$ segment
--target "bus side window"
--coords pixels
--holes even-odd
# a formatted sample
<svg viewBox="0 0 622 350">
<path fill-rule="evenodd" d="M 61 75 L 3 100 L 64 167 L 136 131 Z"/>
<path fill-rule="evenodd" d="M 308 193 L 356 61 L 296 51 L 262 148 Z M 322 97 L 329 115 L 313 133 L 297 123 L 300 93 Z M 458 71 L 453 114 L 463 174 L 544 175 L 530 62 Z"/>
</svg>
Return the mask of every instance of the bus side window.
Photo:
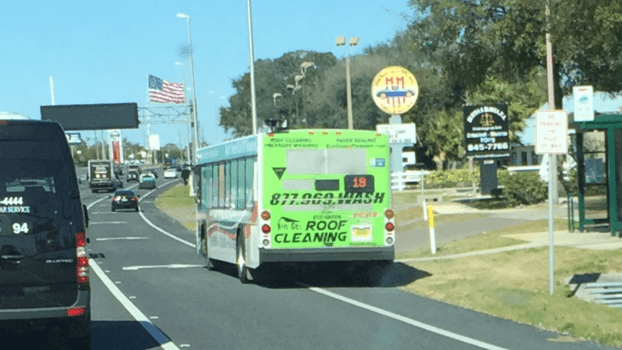
<svg viewBox="0 0 622 350">
<path fill-rule="evenodd" d="M 219 187 L 218 196 L 218 207 L 224 207 L 225 205 L 225 164 L 221 162 L 218 166 L 218 189 Z"/>
<path fill-rule="evenodd" d="M 212 165 L 207 165 L 209 166 L 204 166 L 201 170 L 201 175 L 202 179 L 201 184 L 202 193 L 201 198 L 201 208 L 204 209 L 211 208 L 212 194 L 213 189 L 212 176 Z"/>
<path fill-rule="evenodd" d="M 224 207 L 229 208 L 231 200 L 231 161 L 226 161 L 224 167 L 225 171 L 224 175 L 225 179 L 225 200 Z"/>
<path fill-rule="evenodd" d="M 246 174 L 245 178 L 246 180 L 246 184 L 245 189 L 246 193 L 245 196 L 246 206 L 248 209 L 252 209 L 254 204 L 253 202 L 255 197 L 253 195 L 253 188 L 254 170 L 255 158 L 250 158 L 245 162 Z"/>
<path fill-rule="evenodd" d="M 237 185 L 237 193 L 236 208 L 242 210 L 244 209 L 245 205 L 245 186 L 246 188 L 245 175 L 246 170 L 245 168 L 245 164 L 247 160 L 243 158 L 238 160 L 238 167 L 237 172 L 238 176 Z"/>
<path fill-rule="evenodd" d="M 235 209 L 237 204 L 237 192 L 238 182 L 237 184 L 238 176 L 238 164 L 239 160 L 235 159 L 237 160 L 232 160 L 230 163 L 230 200 L 229 207 Z"/>
</svg>

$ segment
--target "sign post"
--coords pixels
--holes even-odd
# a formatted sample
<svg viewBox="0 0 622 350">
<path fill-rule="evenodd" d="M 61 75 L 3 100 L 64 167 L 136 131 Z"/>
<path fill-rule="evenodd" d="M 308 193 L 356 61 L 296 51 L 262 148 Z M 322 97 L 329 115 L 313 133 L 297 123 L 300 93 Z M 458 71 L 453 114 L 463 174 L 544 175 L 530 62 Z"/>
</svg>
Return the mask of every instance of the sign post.
<svg viewBox="0 0 622 350">
<path fill-rule="evenodd" d="M 567 114 L 563 111 L 538 111 L 536 114 L 536 125 L 535 132 L 536 140 L 535 150 L 536 154 L 542 155 L 549 154 L 549 164 L 553 164 L 553 157 L 559 154 L 566 154 L 568 147 L 568 140 L 567 135 L 568 125 Z M 556 169 L 549 165 L 548 197 L 549 219 L 549 258 L 550 280 L 550 294 L 554 294 L 554 253 L 553 230 L 553 184 L 556 179 Z"/>
</svg>

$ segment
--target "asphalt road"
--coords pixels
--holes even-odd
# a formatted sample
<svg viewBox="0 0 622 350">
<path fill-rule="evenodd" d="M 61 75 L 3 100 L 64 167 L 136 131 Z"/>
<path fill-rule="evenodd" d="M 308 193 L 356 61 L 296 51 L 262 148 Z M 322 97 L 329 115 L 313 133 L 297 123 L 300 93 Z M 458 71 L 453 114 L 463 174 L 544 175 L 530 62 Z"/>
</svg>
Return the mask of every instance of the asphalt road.
<svg viewBox="0 0 622 350">
<path fill-rule="evenodd" d="M 396 262 L 381 277 L 378 286 L 369 287 L 366 282 L 336 267 L 281 270 L 279 281 L 266 284 L 241 284 L 237 279 L 234 266 L 227 266 L 217 271 L 209 271 L 204 268 L 204 261 L 195 255 L 193 234 L 156 209 L 153 202 L 156 195 L 176 182 L 159 177 L 156 191 L 141 190 L 141 212 L 111 212 L 109 194 L 91 194 L 86 183 L 82 184 L 83 201 L 89 208 L 90 224 L 88 231 L 91 262 L 93 349 L 404 349 L 601 349 L 605 348 L 589 342 L 562 343 L 549 340 L 558 338 L 557 334 L 419 297 L 403 291 L 399 287 L 430 275 L 426 272 Z"/>
</svg>

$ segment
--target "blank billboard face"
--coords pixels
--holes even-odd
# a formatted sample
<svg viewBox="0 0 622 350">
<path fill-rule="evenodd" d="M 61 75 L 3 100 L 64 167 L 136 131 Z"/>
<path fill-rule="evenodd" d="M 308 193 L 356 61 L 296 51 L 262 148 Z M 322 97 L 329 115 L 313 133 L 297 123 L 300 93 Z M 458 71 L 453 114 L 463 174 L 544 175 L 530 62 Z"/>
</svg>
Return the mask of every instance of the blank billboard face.
<svg viewBox="0 0 622 350">
<path fill-rule="evenodd" d="M 134 129 L 139 128 L 138 111 L 137 103 L 118 103 L 115 104 L 66 105 L 41 106 L 41 119 L 54 121 L 60 123 L 65 130 L 90 130 L 113 129 Z"/>
</svg>

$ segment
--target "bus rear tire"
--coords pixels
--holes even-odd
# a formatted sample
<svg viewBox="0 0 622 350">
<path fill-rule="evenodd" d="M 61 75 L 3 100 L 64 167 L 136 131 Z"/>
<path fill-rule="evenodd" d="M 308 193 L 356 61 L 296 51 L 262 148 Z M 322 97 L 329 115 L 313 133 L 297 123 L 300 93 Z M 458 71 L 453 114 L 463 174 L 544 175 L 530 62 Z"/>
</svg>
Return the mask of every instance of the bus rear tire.
<svg viewBox="0 0 622 350">
<path fill-rule="evenodd" d="M 238 231 L 236 249 L 236 264 L 238 277 L 241 283 L 245 284 L 249 282 L 249 269 L 246 264 L 245 247 L 243 233 L 240 231 Z"/>
</svg>

